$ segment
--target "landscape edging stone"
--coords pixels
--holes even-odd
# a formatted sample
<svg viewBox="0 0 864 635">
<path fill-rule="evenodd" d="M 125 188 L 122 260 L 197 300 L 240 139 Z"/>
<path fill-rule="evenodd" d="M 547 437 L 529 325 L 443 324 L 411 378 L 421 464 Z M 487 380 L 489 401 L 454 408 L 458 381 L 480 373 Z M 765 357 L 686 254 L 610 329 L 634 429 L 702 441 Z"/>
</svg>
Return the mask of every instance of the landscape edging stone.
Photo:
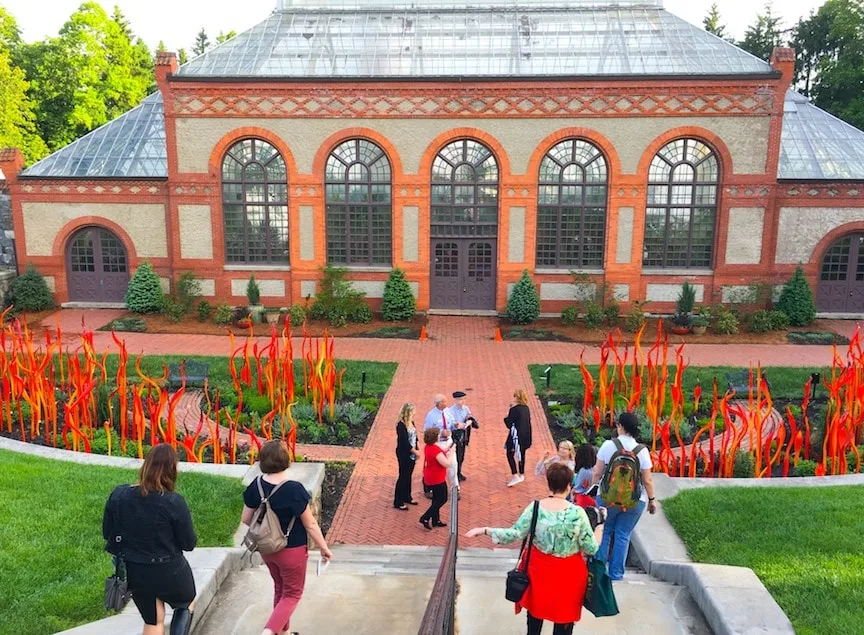
<svg viewBox="0 0 864 635">
<path fill-rule="evenodd" d="M 795 631 L 789 619 L 751 568 L 693 563 L 682 540 L 664 514 L 661 502 L 655 515 L 644 514 L 632 533 L 631 544 L 635 556 L 645 571 L 660 580 L 686 587 L 699 607 L 715 635 L 794 635 Z M 695 479 L 673 479 L 664 474 L 653 474 L 656 498 L 660 501 L 675 496 L 681 489 L 682 481 Z M 711 487 L 710 481 L 683 487 Z"/>
</svg>

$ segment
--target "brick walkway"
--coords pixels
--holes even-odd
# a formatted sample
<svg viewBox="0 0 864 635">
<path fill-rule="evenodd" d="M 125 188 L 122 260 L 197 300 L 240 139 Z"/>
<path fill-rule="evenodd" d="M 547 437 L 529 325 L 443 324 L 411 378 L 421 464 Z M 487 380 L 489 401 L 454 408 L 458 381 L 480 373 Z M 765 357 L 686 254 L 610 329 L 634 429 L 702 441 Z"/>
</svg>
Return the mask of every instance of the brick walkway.
<svg viewBox="0 0 864 635">
<path fill-rule="evenodd" d="M 527 366 L 531 363 L 559 363 L 576 364 L 584 348 L 586 363 L 599 363 L 599 348 L 573 343 L 545 342 L 493 342 L 495 320 L 484 318 L 431 317 L 428 329 L 430 341 L 339 339 L 336 344 L 337 358 L 400 362 L 392 384 L 382 404 L 328 535 L 331 541 L 349 544 L 403 544 L 440 545 L 445 537 L 442 531 L 426 532 L 417 521 L 426 501 L 420 490 L 420 468 L 415 472 L 414 489 L 422 505 L 406 513 L 392 509 L 392 493 L 397 470 L 395 455 L 395 421 L 402 402 L 411 401 L 417 405 L 417 420 L 420 425 L 435 393 L 465 390 L 469 395 L 468 402 L 481 424 L 467 453 L 460 525 L 464 529 L 477 525 L 508 526 L 533 497 L 544 495 L 544 481 L 533 476 L 533 466 L 545 449 L 554 450 L 552 435 L 545 423 L 540 402 L 532 396 L 531 404 L 535 444 L 527 455 L 530 475 L 524 484 L 511 489 L 504 486 L 510 475 L 503 448 L 506 432 L 502 420 L 514 389 L 521 387 L 533 393 Z M 735 365 L 745 367 L 760 360 L 763 366 L 823 366 L 831 362 L 831 347 L 778 345 L 689 345 L 684 351 L 689 365 Z M 130 354 L 165 354 L 228 355 L 228 339 L 210 335 L 164 335 L 123 333 Z M 65 311 L 60 316 L 70 344 L 75 344 L 82 317 L 89 328 L 97 328 L 108 321 L 101 312 Z M 115 351 L 109 333 L 98 332 L 93 335 L 97 350 Z M 480 540 L 463 540 L 463 546 L 481 546 Z M 55 317 L 45 320 L 45 325 L 53 328 Z"/>
</svg>

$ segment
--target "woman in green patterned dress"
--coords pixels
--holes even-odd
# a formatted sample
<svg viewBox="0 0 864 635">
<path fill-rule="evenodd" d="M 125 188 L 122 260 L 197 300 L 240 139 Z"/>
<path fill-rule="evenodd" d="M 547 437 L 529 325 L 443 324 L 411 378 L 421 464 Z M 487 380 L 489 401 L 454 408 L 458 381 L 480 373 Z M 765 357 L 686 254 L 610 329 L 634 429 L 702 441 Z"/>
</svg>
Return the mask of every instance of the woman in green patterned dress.
<svg viewBox="0 0 864 635">
<path fill-rule="evenodd" d="M 574 624 L 580 620 L 587 579 L 585 556 L 592 556 L 597 552 L 598 546 L 585 510 L 566 501 L 575 474 L 565 463 L 555 463 L 547 469 L 546 477 L 551 495 L 540 501 L 534 540 L 527 573 L 530 583 L 522 599 L 515 607 L 518 614 L 524 606 L 527 612 L 528 635 L 540 635 L 544 620 L 552 621 L 555 625 L 552 635 L 572 635 Z M 479 527 L 467 532 L 466 536 L 489 535 L 495 544 L 509 544 L 523 539 L 529 534 L 534 504 L 527 506 L 512 528 Z"/>
</svg>

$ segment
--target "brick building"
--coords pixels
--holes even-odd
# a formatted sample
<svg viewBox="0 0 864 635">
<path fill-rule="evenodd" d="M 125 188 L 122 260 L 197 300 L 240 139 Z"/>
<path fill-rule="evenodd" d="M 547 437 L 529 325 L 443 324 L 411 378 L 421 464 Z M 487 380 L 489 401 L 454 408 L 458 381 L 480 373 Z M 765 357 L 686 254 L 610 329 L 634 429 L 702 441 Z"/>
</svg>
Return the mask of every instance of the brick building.
<svg viewBox="0 0 864 635">
<path fill-rule="evenodd" d="M 828 115 L 790 89 L 795 57 L 790 49 L 776 49 L 770 65 L 664 11 L 660 0 L 621 0 L 605 6 L 583 0 L 488 0 L 468 9 L 453 0 L 432 0 L 419 8 L 398 0 L 285 0 L 261 24 L 179 67 L 173 53 L 156 56 L 157 91 L 136 108 L 23 171 L 18 153 L 0 153 L 0 166 L 9 182 L 19 263 L 33 262 L 48 278 L 60 302 L 121 302 L 130 273 L 146 258 L 169 285 L 182 271 L 195 270 L 208 297 L 241 305 L 250 272 L 260 281 L 264 304 L 283 306 L 314 294 L 322 264 L 345 265 L 375 306 L 391 266 L 405 269 L 422 310 L 502 311 L 511 285 L 526 268 L 539 284 L 544 312 L 557 313 L 578 294 L 569 272 L 578 271 L 595 283 L 606 282 L 620 300 L 647 300 L 657 311 L 670 308 L 684 279 L 696 285 L 698 300 L 744 301 L 755 283 L 782 283 L 800 262 L 815 286 L 820 310 L 837 313 L 864 313 L 864 133 Z"/>
</svg>

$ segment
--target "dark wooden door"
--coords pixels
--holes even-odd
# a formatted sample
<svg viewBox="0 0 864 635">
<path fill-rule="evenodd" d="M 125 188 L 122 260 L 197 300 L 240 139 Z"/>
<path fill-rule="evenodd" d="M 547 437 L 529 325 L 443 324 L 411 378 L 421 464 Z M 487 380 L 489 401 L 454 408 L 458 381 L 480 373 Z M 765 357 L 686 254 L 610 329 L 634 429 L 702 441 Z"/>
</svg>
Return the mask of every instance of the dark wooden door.
<svg viewBox="0 0 864 635">
<path fill-rule="evenodd" d="M 441 238 L 432 240 L 431 251 L 432 256 L 431 271 L 431 309 L 468 310 L 494 310 L 496 295 L 496 271 L 497 247 L 495 239 L 481 238 L 463 239 Z"/>
<path fill-rule="evenodd" d="M 822 312 L 849 313 L 864 313 L 864 234 L 849 234 L 836 241 L 825 253 L 822 259 L 816 296 L 817 309 Z"/>
<path fill-rule="evenodd" d="M 124 302 L 129 280 L 128 263 L 127 255 L 122 243 L 114 234 L 104 228 L 94 227 L 87 227 L 75 233 L 68 244 L 66 260 L 69 301 L 88 302 Z"/>
</svg>

